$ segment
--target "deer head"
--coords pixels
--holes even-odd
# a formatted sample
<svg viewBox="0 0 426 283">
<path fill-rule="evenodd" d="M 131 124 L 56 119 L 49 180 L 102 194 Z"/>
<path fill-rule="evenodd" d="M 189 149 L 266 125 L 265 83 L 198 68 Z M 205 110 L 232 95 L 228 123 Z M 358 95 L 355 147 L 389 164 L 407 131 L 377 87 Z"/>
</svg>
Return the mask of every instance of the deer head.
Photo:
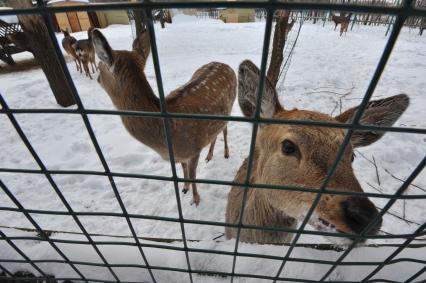
<svg viewBox="0 0 426 283">
<path fill-rule="evenodd" d="M 313 127 L 279 124 L 261 125 L 257 138 L 255 150 L 255 156 L 251 182 L 278 185 L 297 186 L 318 189 L 323 183 L 328 172 L 334 161 L 345 136 L 345 129 Z M 378 213 L 374 204 L 366 197 L 326 194 L 321 196 L 319 203 L 309 221 L 316 229 L 324 231 L 337 231 L 349 234 L 359 234 Z M 261 104 L 261 117 L 266 118 L 298 120 L 307 120 L 345 123 L 350 122 L 358 107 L 351 108 L 337 117 L 311 111 L 294 109 L 289 111 L 285 110 L 278 100 L 276 90 L 266 77 Z M 326 188 L 332 190 L 359 192 L 363 191 L 353 171 L 352 162 L 354 158 L 353 149 L 359 147 L 366 146 L 380 139 L 384 133 L 375 131 L 357 131 L 353 135 L 336 170 Z M 303 220 L 317 194 L 294 191 L 257 189 L 271 206 L 289 216 L 298 220 Z M 361 119 L 361 124 L 391 126 L 408 107 L 409 99 L 406 95 L 402 94 L 369 103 Z M 246 60 L 239 65 L 239 82 L 238 97 L 241 109 L 245 116 L 252 116 L 255 108 L 256 97 L 259 79 L 259 69 L 250 61 Z M 369 235 L 374 235 L 380 230 L 381 220 L 370 231 Z"/>
<path fill-rule="evenodd" d="M 64 37 L 70 36 L 70 34 L 68 30 L 68 28 L 64 29 L 66 30 L 61 29 L 62 34 L 63 32 Z"/>
<path fill-rule="evenodd" d="M 144 44 L 138 42 L 143 40 L 147 35 L 148 30 L 138 36 L 133 44 L 134 50 L 130 51 L 122 50 L 113 50 L 104 36 L 98 29 L 92 30 L 92 39 L 96 53 L 100 60 L 99 69 L 98 83 L 102 86 L 118 109 L 133 110 L 141 110 L 139 109 L 134 109 L 135 100 L 141 100 L 145 99 L 152 100 L 153 109 L 144 109 L 148 111 L 158 111 L 159 106 L 155 100 L 155 96 L 144 74 L 144 69 L 147 57 L 146 52 L 142 54 L 140 50 Z M 142 91 L 145 95 L 140 95 Z"/>
</svg>

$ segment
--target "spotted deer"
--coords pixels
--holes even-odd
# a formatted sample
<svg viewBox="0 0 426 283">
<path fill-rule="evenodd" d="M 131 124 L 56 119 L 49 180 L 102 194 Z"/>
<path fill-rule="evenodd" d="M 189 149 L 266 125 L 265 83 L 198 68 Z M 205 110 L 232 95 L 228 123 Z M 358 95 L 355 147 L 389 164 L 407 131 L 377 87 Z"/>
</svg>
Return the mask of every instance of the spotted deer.
<svg viewBox="0 0 426 283">
<path fill-rule="evenodd" d="M 343 32 L 347 32 L 347 31 L 352 13 L 349 13 L 347 16 L 344 14 L 337 16 L 332 13 L 331 12 L 332 17 L 331 17 L 333 22 L 335 23 L 335 29 L 334 29 L 335 31 L 339 23 L 341 25 L 340 28 L 340 36 L 342 36 Z"/>
<path fill-rule="evenodd" d="M 77 41 L 77 39 L 75 37 L 71 36 L 68 30 L 62 30 L 61 28 L 62 34 L 63 32 L 64 37 L 62 40 L 62 45 L 67 54 L 71 56 L 73 58 L 76 65 L 77 71 L 81 71 L 79 72 L 82 73 L 81 62 L 79 56 L 77 55 L 75 50 L 73 46 Z"/>
<path fill-rule="evenodd" d="M 293 18 L 292 17 L 292 21 L 286 25 L 286 29 L 285 31 L 286 37 L 290 31 L 291 31 L 293 26 L 295 25 L 293 24 L 297 21 Z"/>
<path fill-rule="evenodd" d="M 89 68 L 89 64 L 91 65 L 92 71 L 94 74 L 95 72 L 96 63 L 95 56 L 95 52 L 92 40 L 92 32 L 94 28 L 90 27 L 87 32 L 88 36 L 88 39 L 78 40 L 72 45 L 72 46 L 81 62 L 85 72 L 86 77 L 88 76 L 91 80 L 92 78 Z"/>
<path fill-rule="evenodd" d="M 333 163 L 345 136 L 345 130 L 337 128 L 311 127 L 300 125 L 276 124 L 261 125 L 257 136 L 253 158 L 253 168 L 251 172 L 251 183 L 304 187 L 318 189 L 323 183 L 327 174 Z M 297 222 L 303 221 L 317 194 L 293 190 L 259 189 L 249 188 L 242 220 L 242 224 L 280 228 L 296 228 Z M 308 223 L 320 231 L 348 233 L 348 238 L 332 238 L 341 239 L 345 243 L 351 242 L 349 234 L 359 234 L 378 214 L 376 207 L 367 197 L 330 194 L 323 194 Z M 261 117 L 266 118 L 294 120 L 304 120 L 340 123 L 349 123 L 359 107 L 354 107 L 335 117 L 313 111 L 293 109 L 285 110 L 278 100 L 277 91 L 266 77 L 261 104 Z M 327 186 L 330 190 L 350 192 L 363 192 L 351 165 L 354 158 L 353 149 L 371 144 L 380 139 L 384 133 L 379 131 L 355 131 L 345 152 Z M 409 105 L 409 99 L 406 95 L 402 94 L 383 99 L 369 102 L 359 123 L 380 126 L 392 126 Z M 246 117 L 253 116 L 260 70 L 250 61 L 246 60 L 240 64 L 238 74 L 238 100 L 242 111 Z M 251 229 L 241 229 L 240 240 L 246 242 L 269 244 L 280 244 L 289 242 L 294 236 L 290 233 Z M 233 186 L 229 192 L 226 213 L 226 222 L 235 224 L 239 222 L 244 191 L 243 187 Z M 234 182 L 243 183 L 247 173 L 248 159 L 246 158 L 236 174 Z M 228 239 L 236 237 L 237 229 L 226 226 L 225 234 Z M 381 226 L 381 218 L 367 235 L 376 235 Z"/>
<path fill-rule="evenodd" d="M 105 38 L 99 30 L 94 30 L 92 34 L 96 52 L 101 62 L 99 68 L 100 72 L 98 81 L 108 94 L 116 108 L 120 110 L 160 112 L 160 102 L 154 93 L 144 73 L 144 68 L 147 58 L 141 54 L 141 49 L 143 37 L 139 35 L 133 45 L 134 51 L 113 50 Z M 233 70 L 226 64 L 215 62 L 211 62 L 199 68 L 193 75 L 189 82 L 171 92 L 165 99 L 167 111 L 177 113 L 188 113 L 218 115 L 229 115 L 236 97 L 236 76 Z M 219 121 L 195 119 L 170 119 L 170 126 L 174 157 L 175 161 L 182 164 L 185 179 L 195 179 L 200 152 L 206 145 L 214 143 L 218 134 L 223 131 L 226 137 L 227 121 Z M 147 117 L 121 116 L 122 121 L 125 127 L 132 136 L 142 143 L 156 151 L 163 159 L 169 160 L 169 153 L 163 125 L 163 119 Z M 196 184 L 192 183 L 193 203 L 198 206 L 200 199 Z M 189 189 L 189 182 L 185 182 L 183 190 L 185 194 Z"/>
</svg>

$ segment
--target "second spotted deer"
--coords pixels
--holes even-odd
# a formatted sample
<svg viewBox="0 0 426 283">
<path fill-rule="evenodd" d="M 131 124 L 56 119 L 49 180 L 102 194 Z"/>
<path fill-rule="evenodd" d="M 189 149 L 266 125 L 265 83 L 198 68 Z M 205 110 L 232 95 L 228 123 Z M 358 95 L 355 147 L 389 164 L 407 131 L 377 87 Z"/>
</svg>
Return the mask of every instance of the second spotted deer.
<svg viewBox="0 0 426 283">
<path fill-rule="evenodd" d="M 90 64 L 92 68 L 92 72 L 95 73 L 96 62 L 95 57 L 95 52 L 92 40 L 92 32 L 94 28 L 90 27 L 87 32 L 89 38 L 81 40 L 77 40 L 72 46 L 74 49 L 76 54 L 81 62 L 85 72 L 86 77 L 88 76 L 91 80 L 92 78 L 89 68 L 89 64 Z M 80 68 L 81 70 L 81 65 Z"/>
<path fill-rule="evenodd" d="M 93 30 L 92 37 L 97 55 L 102 62 L 99 67 L 100 73 L 98 81 L 108 94 L 116 108 L 120 110 L 160 112 L 160 102 L 151 87 L 144 72 L 147 52 L 143 52 L 143 36 L 139 35 L 133 44 L 133 51 L 113 50 L 102 33 L 98 30 Z M 166 98 L 166 108 L 169 113 L 187 113 L 217 115 L 229 115 L 236 97 L 236 76 L 233 70 L 226 64 L 215 62 L 211 62 L 199 68 L 187 83 L 171 92 Z M 195 179 L 199 156 L 202 149 L 213 142 L 219 133 L 225 130 L 227 125 L 227 121 L 221 121 L 194 119 L 170 119 L 170 127 L 175 162 L 181 163 L 185 178 Z M 155 151 L 165 160 L 169 160 L 169 153 L 162 118 L 126 116 L 121 116 L 122 122 L 130 134 L 138 140 Z M 192 183 L 193 203 L 199 205 L 200 197 L 197 191 L 196 183 Z M 187 192 L 189 188 L 189 183 L 185 183 L 183 192 Z"/>
</svg>

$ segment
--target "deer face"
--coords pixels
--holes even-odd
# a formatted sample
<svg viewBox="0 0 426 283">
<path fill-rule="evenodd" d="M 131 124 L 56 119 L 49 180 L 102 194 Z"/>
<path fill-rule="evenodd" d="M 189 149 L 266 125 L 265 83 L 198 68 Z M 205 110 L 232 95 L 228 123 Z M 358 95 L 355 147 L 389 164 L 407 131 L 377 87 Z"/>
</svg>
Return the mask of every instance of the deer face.
<svg viewBox="0 0 426 283">
<path fill-rule="evenodd" d="M 97 79 L 98 82 L 108 94 L 114 103 L 119 109 L 124 108 L 123 103 L 123 96 L 128 92 L 127 90 L 146 81 L 143 72 L 145 64 L 145 60 L 141 55 L 134 51 L 117 50 L 113 50 L 106 39 L 100 31 L 95 29 L 91 34 L 96 53 L 100 60 L 99 67 L 99 75 Z"/>
<path fill-rule="evenodd" d="M 336 157 L 345 136 L 345 131 L 340 129 L 287 125 L 261 125 L 256 144 L 256 156 L 252 182 L 278 185 L 297 186 L 317 189 L 321 187 Z M 374 204 L 367 198 L 343 195 L 334 195 L 327 194 L 322 195 L 314 213 L 308 222 L 318 230 L 351 234 L 360 234 L 378 214 Z M 341 191 L 363 192 L 352 170 L 353 148 L 368 145 L 378 140 L 383 134 L 382 132 L 356 132 L 352 135 L 351 144 L 347 146 L 342 158 L 328 184 L 326 189 Z M 267 78 L 261 102 L 261 116 L 268 118 L 321 121 L 330 122 L 349 122 L 357 108 L 352 108 L 335 118 L 317 112 L 298 110 L 285 111 L 279 103 L 275 89 Z M 261 190 L 266 200 L 275 208 L 280 210 L 285 214 L 299 220 L 303 220 L 316 197 L 315 193 L 279 190 Z M 408 106 L 408 97 L 404 95 L 400 95 L 381 100 L 370 102 L 367 107 L 361 120 L 361 124 L 392 125 Z M 244 61 L 239 67 L 239 101 L 243 112 L 247 117 L 253 114 L 259 78 L 259 71 L 255 65 L 249 61 Z M 379 231 L 381 224 L 381 218 L 367 234 L 374 235 Z M 334 241 L 344 238 L 333 238 Z"/>
</svg>

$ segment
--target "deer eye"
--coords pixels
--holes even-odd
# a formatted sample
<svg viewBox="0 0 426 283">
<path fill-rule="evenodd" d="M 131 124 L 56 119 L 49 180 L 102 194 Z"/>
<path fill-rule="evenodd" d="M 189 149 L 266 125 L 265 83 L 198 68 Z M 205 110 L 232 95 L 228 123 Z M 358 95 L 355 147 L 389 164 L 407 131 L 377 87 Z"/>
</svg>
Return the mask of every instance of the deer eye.
<svg viewBox="0 0 426 283">
<path fill-rule="evenodd" d="M 351 157 L 351 162 L 353 162 L 355 158 L 355 153 L 353 153 Z"/>
<path fill-rule="evenodd" d="M 294 154 L 296 152 L 297 148 L 295 144 L 291 141 L 286 139 L 282 143 L 282 152 L 287 155 Z"/>
</svg>

